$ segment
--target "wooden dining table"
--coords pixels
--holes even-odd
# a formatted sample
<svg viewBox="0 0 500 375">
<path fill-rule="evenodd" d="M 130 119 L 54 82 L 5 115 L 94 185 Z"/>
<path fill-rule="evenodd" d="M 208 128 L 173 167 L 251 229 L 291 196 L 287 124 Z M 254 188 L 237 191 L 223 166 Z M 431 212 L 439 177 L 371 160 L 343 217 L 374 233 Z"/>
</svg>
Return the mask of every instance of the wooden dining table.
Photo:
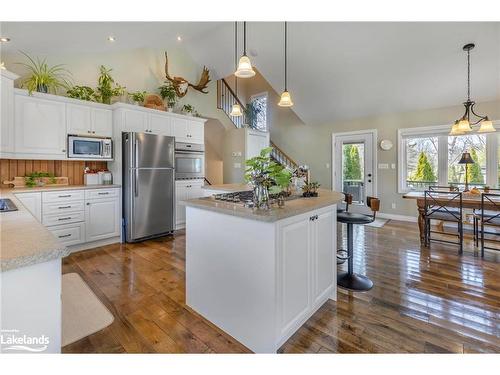
<svg viewBox="0 0 500 375">
<path fill-rule="evenodd" d="M 425 197 L 424 192 L 410 192 L 403 195 L 403 198 L 416 200 L 418 212 L 418 224 L 421 244 L 423 245 L 425 241 L 424 235 L 425 227 Z M 462 193 L 462 207 L 464 208 L 481 210 L 481 194 Z M 450 201 L 450 196 L 443 194 L 442 198 L 437 194 L 433 193 L 433 204 L 439 205 L 442 204 L 448 207 L 459 207 L 459 200 Z M 485 199 L 484 206 L 485 204 L 485 209 L 495 211 L 500 211 L 500 197 L 490 197 L 493 202 Z"/>
</svg>

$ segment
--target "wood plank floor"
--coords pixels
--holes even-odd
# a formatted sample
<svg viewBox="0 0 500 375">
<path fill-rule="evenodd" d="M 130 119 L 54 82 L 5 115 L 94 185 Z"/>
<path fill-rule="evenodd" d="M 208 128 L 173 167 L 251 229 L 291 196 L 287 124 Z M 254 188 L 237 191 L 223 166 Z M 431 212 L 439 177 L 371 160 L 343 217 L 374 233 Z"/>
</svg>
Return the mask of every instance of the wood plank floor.
<svg viewBox="0 0 500 375">
<path fill-rule="evenodd" d="M 365 293 L 354 293 L 339 289 L 338 302 L 328 301 L 279 350 L 284 353 L 457 353 L 500 352 L 500 253 L 489 252 L 483 260 L 468 249 L 463 256 L 458 256 L 455 246 L 432 244 L 430 249 L 420 249 L 417 224 L 389 221 L 383 228 L 360 226 L 355 229 L 355 270 L 369 276 L 374 282 L 374 289 Z M 185 306 L 185 234 L 179 233 L 174 236 L 144 242 L 139 244 L 111 245 L 70 255 L 63 261 L 63 272 L 78 272 L 115 317 L 114 322 L 105 329 L 63 348 L 63 353 L 241 353 L 249 350 Z M 339 236 L 339 241 L 345 243 L 345 236 Z M 473 245 L 468 241 L 466 249 Z"/>
</svg>

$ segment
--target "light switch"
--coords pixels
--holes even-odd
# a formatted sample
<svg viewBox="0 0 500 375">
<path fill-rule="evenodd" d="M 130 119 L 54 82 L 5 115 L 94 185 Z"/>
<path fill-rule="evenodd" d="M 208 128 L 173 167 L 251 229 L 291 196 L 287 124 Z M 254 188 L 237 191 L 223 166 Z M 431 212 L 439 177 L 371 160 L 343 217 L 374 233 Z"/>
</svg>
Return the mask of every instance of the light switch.
<svg viewBox="0 0 500 375">
<path fill-rule="evenodd" d="M 378 169 L 389 169 L 389 165 L 386 163 L 379 163 L 378 165 Z"/>
<path fill-rule="evenodd" d="M 396 169 L 396 164 L 394 163 L 391 164 L 391 169 Z"/>
<path fill-rule="evenodd" d="M 237 169 L 241 169 L 241 163 L 234 163 L 234 168 Z"/>
</svg>

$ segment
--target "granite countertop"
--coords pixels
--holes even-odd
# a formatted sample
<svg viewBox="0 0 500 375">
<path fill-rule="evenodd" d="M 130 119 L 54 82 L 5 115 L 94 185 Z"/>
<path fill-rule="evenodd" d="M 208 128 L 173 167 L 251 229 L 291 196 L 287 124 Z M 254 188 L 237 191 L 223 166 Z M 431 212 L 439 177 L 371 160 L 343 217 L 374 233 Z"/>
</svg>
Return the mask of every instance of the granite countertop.
<svg viewBox="0 0 500 375">
<path fill-rule="evenodd" d="M 269 222 L 275 222 L 283 219 L 312 211 L 324 207 L 340 203 L 343 199 L 343 195 L 337 192 L 325 189 L 319 189 L 319 197 L 305 198 L 301 197 L 295 199 L 287 200 L 283 209 L 273 205 L 270 210 L 258 210 L 251 208 L 244 207 L 242 203 L 233 203 L 217 201 L 212 197 L 208 197 L 193 199 L 182 202 L 185 206 L 198 208 L 230 215 L 255 220 Z M 226 190 L 229 191 L 243 191 L 239 188 L 236 190 Z M 219 189 L 214 190 L 224 190 L 223 188 Z M 222 187 L 225 185 L 218 185 Z"/>
<path fill-rule="evenodd" d="M 57 240 L 55 236 L 27 210 L 19 200 L 15 197 L 15 193 L 47 191 L 73 190 L 84 189 L 109 188 L 117 188 L 121 186 L 117 185 L 70 185 L 72 186 L 52 187 L 16 188 L 4 188 L 0 189 L 0 197 L 11 199 L 18 209 L 17 211 L 5 212 L 0 212 L 0 272 L 11 270 L 22 267 L 44 262 L 63 257 L 69 254 L 67 247 Z"/>
</svg>

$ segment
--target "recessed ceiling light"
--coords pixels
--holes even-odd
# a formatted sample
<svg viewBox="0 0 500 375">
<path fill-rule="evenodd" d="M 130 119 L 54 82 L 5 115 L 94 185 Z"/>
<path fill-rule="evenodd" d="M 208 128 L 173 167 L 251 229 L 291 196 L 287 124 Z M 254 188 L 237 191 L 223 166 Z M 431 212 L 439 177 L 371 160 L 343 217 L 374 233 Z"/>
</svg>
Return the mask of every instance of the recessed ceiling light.
<svg viewBox="0 0 500 375">
<path fill-rule="evenodd" d="M 181 42 L 182 41 L 182 37 L 181 36 L 177 36 L 177 41 Z"/>
<path fill-rule="evenodd" d="M 10 40 L 10 38 L 6 37 L 0 37 L 0 42 L 9 42 Z"/>
<path fill-rule="evenodd" d="M 115 37 L 113 36 L 108 36 L 108 41 L 110 42 L 114 42 L 115 41 Z"/>
</svg>

